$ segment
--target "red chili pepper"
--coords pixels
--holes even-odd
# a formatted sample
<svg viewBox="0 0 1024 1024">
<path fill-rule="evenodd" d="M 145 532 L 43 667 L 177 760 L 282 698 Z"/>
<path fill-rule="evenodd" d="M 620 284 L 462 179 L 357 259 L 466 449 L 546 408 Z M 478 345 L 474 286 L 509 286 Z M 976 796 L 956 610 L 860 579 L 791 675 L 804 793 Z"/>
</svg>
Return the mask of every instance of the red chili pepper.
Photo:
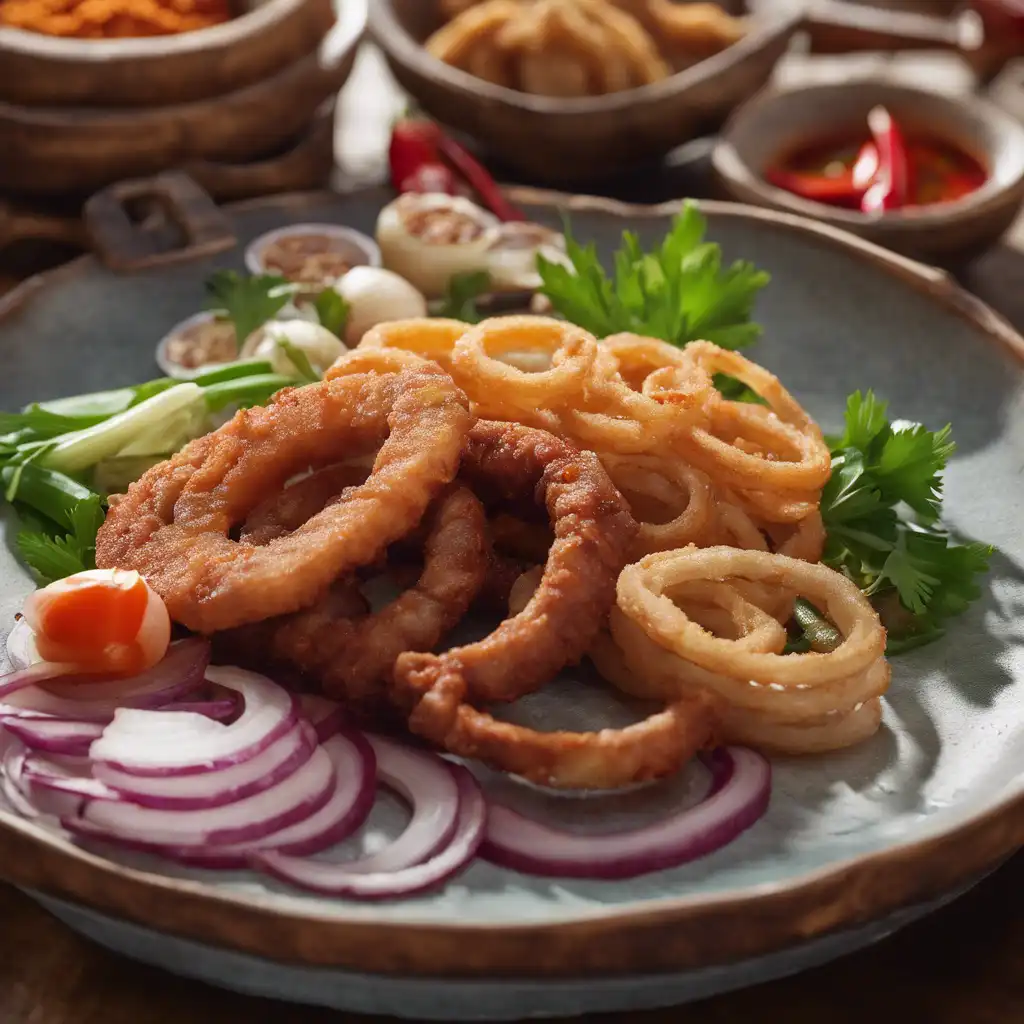
<svg viewBox="0 0 1024 1024">
<path fill-rule="evenodd" d="M 872 109 L 868 116 L 868 123 L 878 155 L 878 171 L 873 182 L 864 194 L 860 207 L 863 212 L 873 213 L 899 209 L 907 203 L 911 195 L 910 164 L 902 133 L 887 110 L 880 106 Z"/>
<path fill-rule="evenodd" d="M 524 215 L 505 198 L 500 188 L 486 169 L 459 143 L 441 133 L 437 143 L 441 154 L 449 160 L 478 194 L 488 208 L 502 221 L 524 221 Z"/>
<path fill-rule="evenodd" d="M 820 175 L 774 169 L 770 169 L 765 174 L 766 180 L 773 185 L 803 198 L 821 203 L 856 208 L 859 204 L 864 188 L 856 188 L 852 173 L 847 171 L 839 175 Z"/>
<path fill-rule="evenodd" d="M 441 191 L 451 194 L 466 194 L 459 177 L 499 219 L 505 221 L 524 220 L 522 213 L 508 202 L 490 174 L 464 147 L 444 134 L 436 124 L 430 121 L 406 119 L 398 122 L 393 129 L 389 152 L 389 160 L 392 184 L 401 191 Z M 449 171 L 451 182 L 440 173 L 440 169 Z M 426 187 L 437 182 L 443 183 L 445 187 Z M 454 172 L 444 164 L 445 159 L 454 167 Z"/>
<path fill-rule="evenodd" d="M 412 178 L 424 165 L 442 163 L 437 144 L 438 129 L 432 122 L 416 120 L 404 119 L 394 125 L 389 148 L 389 165 L 392 184 L 402 190 L 403 183 Z"/>
<path fill-rule="evenodd" d="M 859 151 L 852 170 L 853 183 L 858 190 L 858 196 L 862 197 L 864 192 L 869 188 L 878 173 L 880 164 L 878 150 L 873 142 L 865 142 Z"/>
</svg>

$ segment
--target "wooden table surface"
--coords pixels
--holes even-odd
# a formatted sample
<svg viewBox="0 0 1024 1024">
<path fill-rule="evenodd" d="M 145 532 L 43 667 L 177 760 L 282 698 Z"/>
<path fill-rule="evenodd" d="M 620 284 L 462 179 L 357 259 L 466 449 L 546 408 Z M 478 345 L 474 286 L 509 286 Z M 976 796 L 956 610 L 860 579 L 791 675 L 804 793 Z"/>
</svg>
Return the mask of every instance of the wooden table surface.
<svg viewBox="0 0 1024 1024">
<path fill-rule="evenodd" d="M 834 1024 L 899 1021 L 905 1024 L 1022 1024 L 1024 1012 L 1024 853 L 1018 856 L 954 904 L 872 948 L 803 975 L 709 1000 L 687 1008 L 593 1019 L 669 1024 L 685 1012 L 687 1024 L 724 1024 L 752 1020 L 773 1024 L 819 1024 L 827 1015 Z M 303 1009 L 223 992 L 115 957 L 75 935 L 20 893 L 0 885 L 0 1024 L 224 1024 L 238 1020 L 251 1024 L 325 1024 L 343 1019 L 350 1024 L 368 1023 L 372 1018 Z M 343 94 L 339 118 L 339 181 L 349 185 L 378 179 L 391 116 L 402 102 L 371 50 L 362 57 L 356 75 Z M 978 263 L 964 276 L 964 283 L 1024 330 L 1024 221 L 1005 245 Z M 631 198 L 653 200 L 702 191 L 700 162 L 683 159 L 667 173 L 646 176 L 604 189 Z M 944 88 L 962 88 L 966 77 L 956 64 L 884 61 L 889 74 L 927 79 Z M 873 59 L 864 57 L 808 67 L 793 61 L 782 70 L 783 77 L 831 76 L 862 68 Z M 0 291 L 14 283 L 19 268 L 0 268 Z"/>
</svg>

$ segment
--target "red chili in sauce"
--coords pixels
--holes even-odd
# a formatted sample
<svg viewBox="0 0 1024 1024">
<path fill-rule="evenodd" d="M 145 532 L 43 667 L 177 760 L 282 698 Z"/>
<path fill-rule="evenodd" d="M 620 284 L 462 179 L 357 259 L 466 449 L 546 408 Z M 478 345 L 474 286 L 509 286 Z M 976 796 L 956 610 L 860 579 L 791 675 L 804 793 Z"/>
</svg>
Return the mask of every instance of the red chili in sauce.
<svg viewBox="0 0 1024 1024">
<path fill-rule="evenodd" d="M 979 189 L 989 177 L 986 169 L 971 155 L 953 144 L 931 136 L 905 136 L 897 123 L 882 107 L 872 110 L 862 134 L 818 141 L 792 152 L 768 169 L 764 177 L 769 183 L 804 198 L 829 205 L 871 213 L 918 207 L 957 200 Z"/>
</svg>

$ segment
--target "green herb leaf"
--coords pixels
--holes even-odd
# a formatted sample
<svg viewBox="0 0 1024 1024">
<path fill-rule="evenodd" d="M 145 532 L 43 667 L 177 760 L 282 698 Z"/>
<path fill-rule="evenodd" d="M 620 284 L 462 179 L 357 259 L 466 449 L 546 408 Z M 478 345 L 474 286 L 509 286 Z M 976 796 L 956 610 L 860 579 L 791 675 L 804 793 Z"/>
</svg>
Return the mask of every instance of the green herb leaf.
<svg viewBox="0 0 1024 1024">
<path fill-rule="evenodd" d="M 320 374 L 314 369 L 305 352 L 299 347 L 282 335 L 275 338 L 276 344 L 287 357 L 296 370 L 298 377 L 305 382 L 313 383 L 322 379 Z"/>
<path fill-rule="evenodd" d="M 63 536 L 52 536 L 33 528 L 23 528 L 16 537 L 15 543 L 20 555 L 33 572 L 40 584 L 44 585 L 95 567 L 96 534 L 105 519 L 100 496 L 90 495 L 77 503 L 70 513 L 71 532 Z"/>
<path fill-rule="evenodd" d="M 343 338 L 350 313 L 350 304 L 333 288 L 325 288 L 315 299 L 313 304 L 321 325 L 337 337 Z"/>
<path fill-rule="evenodd" d="M 230 270 L 218 270 L 206 282 L 209 308 L 223 312 L 234 325 L 239 347 L 256 330 L 273 318 L 292 298 L 295 289 L 283 277 L 272 275 L 244 276 Z"/>
<path fill-rule="evenodd" d="M 941 510 L 942 477 L 954 447 L 948 426 L 934 432 L 919 424 L 888 420 L 887 404 L 870 392 L 852 394 L 848 400 L 843 434 L 832 439 L 832 477 L 822 493 L 821 509 L 827 533 L 824 561 L 856 582 L 873 601 L 889 631 L 889 654 L 930 643 L 943 635 L 943 620 L 964 611 L 980 594 L 978 578 L 987 571 L 992 548 L 979 543 L 957 544 L 935 526 Z"/>
<path fill-rule="evenodd" d="M 580 246 L 566 224 L 567 253 L 572 269 L 538 255 L 538 270 L 543 283 L 542 290 L 559 314 L 601 338 L 624 331 L 658 338 L 679 346 L 703 338 L 730 349 L 746 347 L 759 338 L 761 328 L 750 320 L 757 295 L 769 282 L 769 275 L 743 260 L 723 269 L 720 246 L 703 241 L 707 222 L 693 203 L 686 204 L 659 248 L 645 254 L 636 235 L 625 231 L 621 246 L 614 256 L 614 274 L 609 278 L 600 262 L 595 245 Z"/>
<path fill-rule="evenodd" d="M 483 317 L 477 307 L 477 300 L 491 290 L 492 282 L 490 274 L 486 270 L 455 275 L 449 280 L 445 296 L 435 310 L 435 316 L 463 321 L 469 323 L 478 323 Z"/>
<path fill-rule="evenodd" d="M 767 405 L 766 401 L 750 388 L 739 380 L 726 374 L 715 374 L 712 379 L 717 390 L 728 400 L 752 404 Z"/>
</svg>

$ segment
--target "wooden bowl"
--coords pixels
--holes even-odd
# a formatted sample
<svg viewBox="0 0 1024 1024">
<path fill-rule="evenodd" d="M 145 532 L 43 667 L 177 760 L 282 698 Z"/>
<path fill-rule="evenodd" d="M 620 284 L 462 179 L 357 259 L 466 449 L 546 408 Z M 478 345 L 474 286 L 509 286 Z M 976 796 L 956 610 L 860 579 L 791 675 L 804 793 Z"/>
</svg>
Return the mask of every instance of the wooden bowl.
<svg viewBox="0 0 1024 1024">
<path fill-rule="evenodd" d="M 0 27 L 0 102 L 43 105 L 141 106 L 190 102 L 233 91 L 259 81 L 314 50 L 334 21 L 333 0 L 238 0 L 239 16 L 230 22 L 207 29 L 163 37 L 101 40 L 60 38 Z"/>
<path fill-rule="evenodd" d="M 1013 223 L 1024 201 L 1024 126 L 989 102 L 979 98 L 954 98 L 890 82 L 869 79 L 765 93 L 735 112 L 714 148 L 712 158 L 715 175 L 724 191 L 738 201 L 808 216 L 854 233 L 893 250 L 925 260 L 942 263 L 972 257 L 996 242 Z M 983 187 L 960 200 L 875 216 L 809 201 L 771 185 L 763 178 L 764 170 L 782 155 L 818 138 L 836 137 L 865 125 L 868 112 L 876 105 L 884 105 L 901 125 L 948 142 L 975 156 L 990 172 Z"/>
<path fill-rule="evenodd" d="M 421 45 L 439 22 L 434 0 L 374 0 L 370 14 L 371 34 L 384 51 L 395 76 L 428 114 L 477 140 L 502 163 L 530 177 L 552 183 L 565 184 L 617 172 L 659 158 L 727 115 L 736 105 L 764 86 L 802 19 L 798 9 L 755 20 L 749 33 L 739 44 L 653 85 L 595 97 L 564 99 L 527 94 L 488 83 L 435 59 Z"/>
<path fill-rule="evenodd" d="M 322 103 L 336 95 L 349 76 L 365 26 L 365 0 L 345 0 L 341 17 L 317 49 L 267 79 L 219 97 L 184 104 L 147 108 L 36 108 L 0 103 L 0 188 L 31 195 L 91 192 L 120 179 L 149 176 L 198 162 L 243 164 L 281 149 L 308 129 Z"/>
<path fill-rule="evenodd" d="M 322 105 L 305 131 L 279 151 L 247 163 L 220 163 L 202 160 L 189 162 L 181 168 L 214 199 L 221 201 L 241 200 L 285 192 L 306 191 L 326 187 L 334 167 L 334 136 L 335 102 L 332 97 Z M 62 202 L 56 210 L 51 203 L 26 204 L 22 202 L 0 201 L 0 250 L 15 243 L 28 240 L 65 245 L 84 250 L 89 248 L 90 243 L 76 204 Z"/>
</svg>

